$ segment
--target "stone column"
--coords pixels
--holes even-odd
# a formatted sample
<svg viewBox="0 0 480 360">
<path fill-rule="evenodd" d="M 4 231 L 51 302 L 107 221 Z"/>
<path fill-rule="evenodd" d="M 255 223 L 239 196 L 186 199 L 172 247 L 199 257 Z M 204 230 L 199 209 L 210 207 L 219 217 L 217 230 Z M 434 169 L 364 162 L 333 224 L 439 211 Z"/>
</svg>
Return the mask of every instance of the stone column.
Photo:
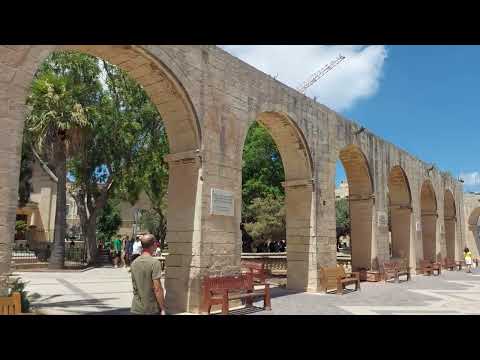
<svg viewBox="0 0 480 360">
<path fill-rule="evenodd" d="M 373 196 L 356 196 L 352 194 L 349 199 L 351 226 L 352 265 L 352 269 L 355 271 L 362 267 L 368 269 L 371 267 L 372 259 L 372 248 L 374 244 L 373 228 L 374 200 Z"/>
<path fill-rule="evenodd" d="M 449 258 L 455 259 L 456 257 L 456 245 L 455 247 L 456 241 L 456 217 L 451 217 L 447 218 L 447 216 L 444 220 L 445 237 L 446 243 L 446 256 Z"/>
<path fill-rule="evenodd" d="M 283 183 L 286 194 L 285 202 L 286 212 L 287 259 L 288 264 L 287 279 L 287 288 L 299 291 L 317 291 L 318 276 L 317 265 L 317 250 L 314 221 L 315 215 L 314 200 L 315 194 L 313 187 L 313 183 L 311 179 L 305 180 L 287 181 Z"/>
<path fill-rule="evenodd" d="M 422 213 L 422 233 L 423 255 L 423 259 L 435 261 L 436 259 L 436 235 L 437 217 L 438 217 L 437 213 Z"/>
<path fill-rule="evenodd" d="M 169 254 L 166 260 L 165 286 L 166 290 L 166 301 L 169 312 L 176 313 L 188 311 L 197 312 L 200 302 L 200 284 L 199 280 L 200 266 L 201 224 L 202 196 L 201 159 L 197 150 L 182 153 L 166 155 L 165 159 L 169 164 L 169 177 L 167 223 L 167 240 Z"/>
<path fill-rule="evenodd" d="M 392 242 L 392 253 L 393 257 L 404 257 L 410 260 L 411 227 L 412 211 L 409 206 L 392 206 L 391 209 Z"/>
<path fill-rule="evenodd" d="M 21 155 L 21 148 L 23 131 L 24 113 L 26 94 L 26 84 L 23 86 L 16 86 L 17 82 L 23 83 L 17 77 L 20 72 L 1 62 L 3 60 L 0 55 L 0 174 L 0 276 L 10 272 L 12 243 L 14 239 L 14 233 L 18 192 L 18 184 Z"/>
</svg>

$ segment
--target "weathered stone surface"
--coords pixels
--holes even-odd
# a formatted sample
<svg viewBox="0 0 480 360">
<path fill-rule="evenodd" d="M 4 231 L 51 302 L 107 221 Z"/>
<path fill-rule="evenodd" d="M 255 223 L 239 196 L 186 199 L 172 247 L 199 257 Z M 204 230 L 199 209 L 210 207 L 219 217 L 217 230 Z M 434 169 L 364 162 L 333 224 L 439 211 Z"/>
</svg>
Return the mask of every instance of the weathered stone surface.
<svg viewBox="0 0 480 360">
<path fill-rule="evenodd" d="M 240 230 L 242 148 L 248 128 L 256 119 L 268 128 L 280 151 L 285 170 L 287 229 L 290 255 L 288 269 L 288 286 L 298 290 L 318 291 L 318 268 L 335 264 L 335 162 L 338 158 L 344 163 L 350 187 L 353 231 L 354 265 L 368 267 L 375 261 L 389 259 L 389 246 L 385 223 L 389 205 L 408 205 L 410 213 L 395 212 L 394 228 L 398 229 L 393 236 L 395 253 L 405 252 L 411 264 L 424 257 L 424 242 L 429 239 L 427 251 L 435 256 L 455 253 L 458 258 L 469 234 L 464 225 L 470 216 L 464 212 L 462 184 L 368 131 L 359 132 L 359 126 L 214 46 L 158 45 L 130 46 L 113 45 L 37 46 L 0 46 L 0 172 L 5 179 L 0 180 L 0 209 L 14 209 L 16 204 L 25 97 L 34 72 L 50 51 L 72 49 L 101 57 L 123 68 L 144 87 L 164 119 L 172 154 L 199 153 L 194 157 L 171 156 L 169 185 L 168 236 L 171 258 L 166 274 L 167 302 L 171 308 L 198 312 L 200 302 L 200 278 L 207 273 L 234 273 L 240 270 L 241 235 Z M 8 271 L 10 254 L 8 244 L 13 240 L 14 216 L 7 211 L 0 211 L 0 274 Z M 210 214 L 210 188 L 232 191 L 236 203 L 234 217 L 218 217 Z M 438 214 L 423 232 L 416 226 L 428 217 L 427 210 Z M 430 191 L 422 200 L 422 189 L 428 180 Z M 452 194 L 443 204 L 447 190 Z M 472 238 L 466 242 L 473 247 Z"/>
</svg>

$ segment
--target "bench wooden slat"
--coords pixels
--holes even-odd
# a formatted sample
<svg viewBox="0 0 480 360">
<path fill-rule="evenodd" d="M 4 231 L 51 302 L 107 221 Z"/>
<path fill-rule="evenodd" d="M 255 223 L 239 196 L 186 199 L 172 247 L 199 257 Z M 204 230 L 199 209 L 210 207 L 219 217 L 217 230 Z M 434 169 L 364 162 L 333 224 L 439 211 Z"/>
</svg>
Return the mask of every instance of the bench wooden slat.
<svg viewBox="0 0 480 360">
<path fill-rule="evenodd" d="M 334 288 L 339 296 L 343 294 L 343 290 L 346 285 L 352 284 L 356 284 L 356 290 L 360 290 L 360 278 L 359 273 L 353 271 L 350 276 L 345 273 L 344 267 L 340 265 L 336 267 L 321 267 L 321 281 L 325 291 L 326 292 Z"/>
<path fill-rule="evenodd" d="M 397 260 L 387 261 L 383 263 L 383 273 L 385 282 L 393 278 L 395 282 L 399 282 L 399 277 L 406 275 L 407 277 L 407 281 L 411 279 L 410 269 L 408 266 L 408 262 L 404 259 L 400 259 L 402 260 Z"/>
<path fill-rule="evenodd" d="M 270 293 L 269 284 L 264 284 L 264 290 L 254 290 L 254 274 L 250 273 L 235 276 L 211 277 L 204 277 L 202 282 L 203 296 L 202 310 L 210 314 L 211 308 L 213 305 L 220 304 L 222 305 L 222 314 L 228 314 L 228 306 L 229 300 L 240 299 L 247 299 L 247 305 L 252 305 L 251 298 L 263 296 L 264 300 L 264 309 L 271 310 Z"/>
</svg>

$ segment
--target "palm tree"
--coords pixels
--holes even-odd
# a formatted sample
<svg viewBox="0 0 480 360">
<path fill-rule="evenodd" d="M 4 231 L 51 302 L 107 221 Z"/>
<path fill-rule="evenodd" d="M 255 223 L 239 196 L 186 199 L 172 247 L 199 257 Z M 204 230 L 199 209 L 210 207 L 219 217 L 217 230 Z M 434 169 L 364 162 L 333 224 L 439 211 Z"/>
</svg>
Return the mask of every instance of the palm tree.
<svg viewBox="0 0 480 360">
<path fill-rule="evenodd" d="M 64 266 L 66 222 L 66 202 L 67 162 L 68 152 L 73 150 L 81 140 L 81 133 L 89 124 L 82 105 L 78 103 L 70 90 L 70 78 L 50 71 L 46 71 L 38 74 L 32 85 L 32 91 L 27 101 L 31 111 L 27 116 L 25 130 L 29 136 L 32 151 L 46 171 L 57 184 L 57 191 L 53 249 L 49 263 L 50 268 L 58 269 Z M 48 163 L 41 159 L 47 157 Z M 52 166 L 54 171 L 49 170 Z"/>
</svg>

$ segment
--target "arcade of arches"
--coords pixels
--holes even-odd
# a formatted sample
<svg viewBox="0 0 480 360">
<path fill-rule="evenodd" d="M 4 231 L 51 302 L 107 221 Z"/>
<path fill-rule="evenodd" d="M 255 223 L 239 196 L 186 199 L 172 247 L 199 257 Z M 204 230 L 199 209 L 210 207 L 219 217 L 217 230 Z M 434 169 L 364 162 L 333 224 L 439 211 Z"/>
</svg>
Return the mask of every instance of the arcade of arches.
<svg viewBox="0 0 480 360">
<path fill-rule="evenodd" d="M 359 130 L 359 126 L 214 46 L 167 45 L 117 46 L 96 45 L 68 47 L 102 58 L 123 69 L 144 88 L 164 120 L 171 152 L 166 158 L 169 164 L 168 213 L 167 241 L 169 245 L 165 281 L 167 306 L 174 312 L 199 312 L 201 297 L 201 278 L 205 275 L 231 274 L 240 272 L 241 236 L 239 226 L 241 219 L 241 171 L 243 142 L 252 119 L 259 121 L 268 129 L 279 149 L 285 170 L 288 271 L 287 287 L 299 291 L 321 291 L 322 286 L 318 275 L 322 266 L 334 266 L 336 261 L 335 210 L 335 162 L 339 157 L 346 171 L 350 192 L 350 207 L 352 230 L 352 259 L 354 268 L 370 268 L 375 260 L 383 261 L 389 258 L 387 211 L 391 207 L 393 256 L 408 256 L 410 260 L 449 254 L 465 245 L 463 225 L 463 189 L 461 183 L 435 169 L 428 171 L 428 165 L 370 132 Z M 67 47 L 37 45 L 33 46 L 0 46 L 0 275 L 9 271 L 14 228 L 23 125 L 27 92 L 37 67 L 50 52 Z M 212 189 L 219 189 L 231 194 L 233 216 L 216 214 L 212 210 Z M 444 227 L 446 244 L 440 239 Z M 448 188 L 450 193 L 442 197 Z"/>
</svg>

